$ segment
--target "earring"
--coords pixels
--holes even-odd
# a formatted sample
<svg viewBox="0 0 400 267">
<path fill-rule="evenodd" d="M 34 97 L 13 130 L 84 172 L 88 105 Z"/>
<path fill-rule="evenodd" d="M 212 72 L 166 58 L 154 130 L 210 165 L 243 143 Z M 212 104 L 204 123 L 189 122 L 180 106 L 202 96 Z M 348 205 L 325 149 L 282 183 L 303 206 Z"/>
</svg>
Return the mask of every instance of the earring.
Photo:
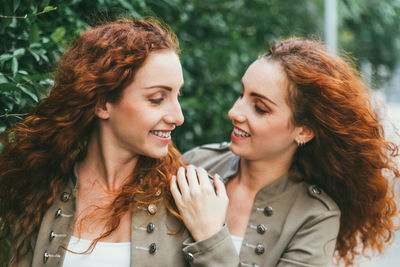
<svg viewBox="0 0 400 267">
<path fill-rule="evenodd" d="M 297 143 L 299 147 L 304 146 L 306 142 L 301 138 L 300 137 L 296 139 L 296 143 Z"/>
</svg>

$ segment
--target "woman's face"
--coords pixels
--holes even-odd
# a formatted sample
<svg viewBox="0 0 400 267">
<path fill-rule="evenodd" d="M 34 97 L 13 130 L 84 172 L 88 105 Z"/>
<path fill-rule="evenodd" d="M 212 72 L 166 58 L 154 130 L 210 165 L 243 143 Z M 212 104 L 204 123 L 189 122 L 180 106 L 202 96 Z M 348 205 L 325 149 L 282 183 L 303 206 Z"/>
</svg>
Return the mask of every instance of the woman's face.
<svg viewBox="0 0 400 267">
<path fill-rule="evenodd" d="M 291 122 L 292 113 L 287 103 L 287 90 L 288 82 L 282 68 L 279 63 L 261 58 L 254 62 L 247 70 L 242 79 L 242 84 L 243 88 L 240 96 L 231 109 L 228 114 L 233 123 L 234 129 L 231 135 L 232 142 L 231 147 L 232 152 L 244 158 L 251 160 L 261 160 L 270 159 L 277 160 L 281 159 L 286 160 L 290 160 L 295 152 L 297 145 L 295 142 L 296 134 L 298 130 Z"/>
<path fill-rule="evenodd" d="M 124 89 L 121 99 L 115 103 L 106 102 L 105 107 L 95 113 L 102 119 L 100 124 L 107 140 L 111 141 L 111 145 L 120 152 L 125 153 L 129 156 L 143 155 L 155 158 L 159 158 L 167 155 L 168 151 L 168 145 L 171 141 L 171 131 L 177 126 L 181 125 L 184 119 L 178 99 L 180 93 L 180 89 L 184 84 L 181 64 L 176 53 L 170 50 L 151 52 L 143 65 L 135 74 L 134 81 Z"/>
</svg>

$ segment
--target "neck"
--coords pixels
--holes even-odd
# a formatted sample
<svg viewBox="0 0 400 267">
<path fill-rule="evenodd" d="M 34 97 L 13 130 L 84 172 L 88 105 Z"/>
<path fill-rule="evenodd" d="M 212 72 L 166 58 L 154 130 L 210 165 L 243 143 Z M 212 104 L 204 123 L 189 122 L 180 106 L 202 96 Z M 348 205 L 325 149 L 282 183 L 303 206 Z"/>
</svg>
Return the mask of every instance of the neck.
<svg viewBox="0 0 400 267">
<path fill-rule="evenodd" d="M 272 183 L 278 179 L 283 175 L 288 172 L 290 166 L 290 162 L 280 162 L 278 161 L 270 162 L 262 160 L 249 160 L 242 158 L 240 160 L 240 169 L 238 177 L 238 183 L 246 187 L 249 191 L 253 192 L 257 192 L 264 187 Z"/>
<path fill-rule="evenodd" d="M 85 182 L 99 183 L 106 191 L 117 192 L 122 186 L 130 181 L 132 173 L 136 165 L 138 159 L 138 155 L 134 155 L 127 153 L 121 153 L 121 150 L 117 150 L 100 131 L 94 130 L 89 140 L 86 157 L 82 161 L 78 163 L 77 170 L 80 183 Z"/>
</svg>

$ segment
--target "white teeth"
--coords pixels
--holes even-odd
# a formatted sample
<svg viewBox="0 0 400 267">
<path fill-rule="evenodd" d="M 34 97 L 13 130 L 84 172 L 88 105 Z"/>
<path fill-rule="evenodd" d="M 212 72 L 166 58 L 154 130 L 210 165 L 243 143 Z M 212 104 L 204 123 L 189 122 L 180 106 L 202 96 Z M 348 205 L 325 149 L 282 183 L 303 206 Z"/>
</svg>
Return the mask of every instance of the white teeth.
<svg viewBox="0 0 400 267">
<path fill-rule="evenodd" d="M 251 135 L 247 133 L 240 130 L 236 128 L 233 129 L 235 135 L 237 136 L 244 137 L 248 137 Z"/>
<path fill-rule="evenodd" d="M 157 136 L 164 138 L 169 138 L 171 136 L 171 132 L 169 131 L 170 132 L 158 131 L 150 131 L 151 133 Z"/>
</svg>

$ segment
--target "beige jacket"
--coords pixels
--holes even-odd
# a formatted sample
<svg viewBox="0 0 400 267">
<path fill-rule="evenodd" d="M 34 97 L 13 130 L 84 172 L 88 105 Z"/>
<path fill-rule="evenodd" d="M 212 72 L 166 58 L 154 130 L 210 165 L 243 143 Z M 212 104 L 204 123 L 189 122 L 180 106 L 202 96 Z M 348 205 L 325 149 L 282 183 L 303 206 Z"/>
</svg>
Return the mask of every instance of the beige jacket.
<svg viewBox="0 0 400 267">
<path fill-rule="evenodd" d="M 340 223 L 340 211 L 335 203 L 323 190 L 316 186 L 292 181 L 289 176 L 285 175 L 278 180 L 260 190 L 256 195 L 239 256 L 236 252 L 226 227 L 215 235 L 206 240 L 195 243 L 185 242 L 184 251 L 193 266 L 211 266 L 215 267 L 222 266 L 228 267 L 235 266 L 296 267 L 330 266 L 335 246 Z M 229 144 L 225 142 L 221 144 L 206 145 L 194 149 L 184 154 L 185 159 L 193 165 L 203 167 L 212 175 L 217 173 L 226 181 L 237 173 L 239 168 L 239 157 L 233 154 L 229 149 Z M 203 255 L 206 250 L 212 250 L 211 254 Z"/>
<path fill-rule="evenodd" d="M 151 205 L 146 209 L 132 213 L 131 238 L 131 267 L 154 267 L 158 266 L 173 267 L 180 267 L 189 266 L 188 261 L 193 267 L 211 266 L 225 266 L 219 264 L 220 258 L 213 250 L 223 239 L 230 238 L 226 227 L 210 238 L 197 243 L 193 241 L 188 232 L 181 222 L 167 210 L 163 202 L 155 206 Z M 77 185 L 75 176 L 71 174 L 71 178 L 57 197 L 52 205 L 43 217 L 38 234 L 30 241 L 29 253 L 19 262 L 18 267 L 62 267 L 67 247 L 72 233 L 76 212 Z M 227 242 L 224 246 L 219 248 L 218 252 L 229 253 L 234 249 L 232 244 Z M 196 250 L 195 258 L 191 252 Z M 182 251 L 184 242 L 186 251 Z"/>
<path fill-rule="evenodd" d="M 187 266 L 182 249 L 183 240 L 188 238 L 188 233 L 182 225 L 172 214 L 168 212 L 164 204 L 161 203 L 156 206 L 149 206 L 147 210 L 141 210 L 132 214 L 131 247 L 131 262 L 130 266 L 175 266 L 179 267 L 183 266 Z M 37 238 L 31 242 L 31 252 L 17 265 L 25 267 L 31 266 L 34 267 L 44 266 L 53 267 L 61 267 L 63 263 L 66 251 L 62 248 L 68 246 L 72 231 L 75 217 L 75 208 L 77 188 L 71 180 L 61 192 L 43 218 Z M 170 234 L 175 231 L 179 232 L 176 234 Z"/>
</svg>

